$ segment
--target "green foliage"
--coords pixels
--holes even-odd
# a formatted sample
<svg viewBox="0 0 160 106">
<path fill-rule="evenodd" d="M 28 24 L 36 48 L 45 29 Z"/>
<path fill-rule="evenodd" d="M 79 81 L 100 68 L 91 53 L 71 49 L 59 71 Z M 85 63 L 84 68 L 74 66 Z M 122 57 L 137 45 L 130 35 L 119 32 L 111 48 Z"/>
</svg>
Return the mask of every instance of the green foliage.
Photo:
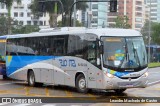
<svg viewBox="0 0 160 106">
<path fill-rule="evenodd" d="M 39 27 L 38 26 L 30 25 L 20 26 L 22 25 L 18 25 L 12 28 L 12 33 L 15 34 L 25 34 L 33 32 L 35 32 L 39 31 Z"/>
<path fill-rule="evenodd" d="M 128 24 L 128 20 L 130 19 L 126 16 L 117 16 L 117 18 L 115 20 L 115 26 L 113 27 L 118 28 L 125 28 L 126 29 L 131 28 L 130 24 Z"/>
<path fill-rule="evenodd" d="M 152 39 L 154 43 L 159 44 L 160 44 L 160 23 L 156 23 L 156 25 L 155 23 L 152 29 L 153 33 L 152 31 Z"/>
<path fill-rule="evenodd" d="M 21 0 L 0 0 L 0 3 L 4 3 L 6 5 L 8 12 L 8 26 L 9 24 L 7 31 L 8 29 L 8 34 L 11 34 L 11 25 L 10 27 L 11 23 L 11 9 L 13 2 L 21 3 Z"/>
<path fill-rule="evenodd" d="M 11 28 L 12 34 L 21 34 L 34 32 L 39 31 L 39 27 L 38 26 L 34 26 L 30 25 L 22 26 L 22 25 L 17 22 L 19 21 L 13 21 L 13 19 L 11 19 L 11 22 L 15 24 L 10 26 L 12 27 Z M 8 26 L 8 18 L 4 17 L 0 17 L 0 35 L 6 35 L 9 33 L 7 32 Z"/>
<path fill-rule="evenodd" d="M 7 24 L 8 22 L 7 18 L 3 17 L 0 17 L 0 35 L 6 35 L 7 34 L 8 26 Z"/>
<path fill-rule="evenodd" d="M 160 63 L 159 62 L 157 63 L 149 63 L 148 66 L 149 68 L 160 67 Z"/>
<path fill-rule="evenodd" d="M 158 44 L 160 44 L 160 23 L 155 22 L 151 22 L 151 30 L 150 34 L 151 38 L 151 43 Z M 149 32 L 149 21 L 146 21 L 143 27 L 142 26 L 141 32 L 144 37 L 145 42 L 147 43 L 148 42 Z"/>
</svg>

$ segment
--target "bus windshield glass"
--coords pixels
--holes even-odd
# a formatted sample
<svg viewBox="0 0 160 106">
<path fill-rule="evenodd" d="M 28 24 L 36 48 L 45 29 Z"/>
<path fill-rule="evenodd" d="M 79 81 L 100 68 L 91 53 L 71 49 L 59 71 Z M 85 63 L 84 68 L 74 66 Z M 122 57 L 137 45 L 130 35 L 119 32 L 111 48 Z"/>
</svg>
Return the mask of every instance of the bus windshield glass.
<svg viewBox="0 0 160 106">
<path fill-rule="evenodd" d="M 5 51 L 5 46 L 6 40 L 4 39 L 0 39 L 0 61 L 4 61 Z"/>
<path fill-rule="evenodd" d="M 101 37 L 101 39 L 103 42 L 104 48 L 104 52 L 103 59 L 104 65 L 111 67 L 117 68 L 130 69 L 135 68 L 139 68 L 147 65 L 147 56 L 144 43 L 142 37 Z"/>
</svg>

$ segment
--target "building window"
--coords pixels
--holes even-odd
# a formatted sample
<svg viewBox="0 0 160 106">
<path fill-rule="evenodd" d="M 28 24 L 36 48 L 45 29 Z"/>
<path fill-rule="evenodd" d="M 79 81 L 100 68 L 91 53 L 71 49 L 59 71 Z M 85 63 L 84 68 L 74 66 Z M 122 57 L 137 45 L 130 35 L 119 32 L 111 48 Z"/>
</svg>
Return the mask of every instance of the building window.
<svg viewBox="0 0 160 106">
<path fill-rule="evenodd" d="M 98 9 L 98 4 L 93 4 L 92 7 L 92 9 Z"/>
<path fill-rule="evenodd" d="M 142 11 L 142 7 L 136 7 L 136 11 Z"/>
<path fill-rule="evenodd" d="M 20 14 L 20 17 L 23 17 L 24 15 L 24 13 L 22 11 Z"/>
<path fill-rule="evenodd" d="M 136 18 L 135 21 L 138 22 L 142 22 L 142 18 Z"/>
<path fill-rule="evenodd" d="M 18 17 L 18 12 L 14 12 L 14 17 Z"/>
<path fill-rule="evenodd" d="M 5 9 L 5 4 L 3 3 L 1 3 L 1 9 Z"/>
<path fill-rule="evenodd" d="M 35 25 L 38 25 L 38 22 L 37 21 L 33 21 L 34 26 Z"/>
<path fill-rule="evenodd" d="M 31 21 L 27 21 L 27 25 L 31 25 Z"/>
<path fill-rule="evenodd" d="M 142 5 L 142 1 L 136 1 L 136 5 Z"/>
<path fill-rule="evenodd" d="M 43 25 L 43 21 L 39 21 L 39 25 L 43 26 L 41 25 Z"/>
<path fill-rule="evenodd" d="M 92 11 L 93 16 L 98 16 L 98 11 Z"/>
<path fill-rule="evenodd" d="M 44 21 L 44 27 L 46 25 L 46 21 Z"/>
<path fill-rule="evenodd" d="M 30 17 L 31 15 L 30 11 L 28 14 L 27 12 L 27 17 Z"/>
<path fill-rule="evenodd" d="M 142 16 L 142 13 L 138 12 L 136 12 L 136 16 Z"/>
<path fill-rule="evenodd" d="M 92 23 L 98 23 L 98 19 L 97 18 L 93 18 L 92 21 Z"/>
</svg>

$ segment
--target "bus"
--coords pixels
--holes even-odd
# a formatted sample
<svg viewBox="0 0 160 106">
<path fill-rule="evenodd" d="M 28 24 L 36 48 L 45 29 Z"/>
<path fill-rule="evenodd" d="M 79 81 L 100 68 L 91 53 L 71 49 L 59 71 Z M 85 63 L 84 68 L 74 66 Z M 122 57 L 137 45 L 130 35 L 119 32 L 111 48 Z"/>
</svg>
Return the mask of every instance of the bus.
<svg viewBox="0 0 160 106">
<path fill-rule="evenodd" d="M 147 61 L 147 56 L 145 47 L 143 39 L 141 33 L 137 31 L 129 29 L 120 29 L 104 28 L 92 29 L 77 27 L 64 27 L 62 28 L 41 30 L 38 32 L 28 34 L 24 34 L 12 35 L 7 36 L 6 49 L 6 72 L 8 77 L 15 79 L 28 81 L 28 86 L 33 86 L 45 84 L 54 85 L 56 86 L 59 85 L 69 86 L 77 88 L 78 92 L 85 93 L 90 89 L 109 90 L 113 90 L 117 93 L 121 93 L 130 88 L 142 88 L 146 87 L 148 82 Z"/>
<path fill-rule="evenodd" d="M 5 55 L 6 51 L 5 53 L 6 43 L 6 36 L 0 36 L 0 75 L 2 75 L 4 79 L 6 77 L 6 73 L 5 64 Z"/>
</svg>

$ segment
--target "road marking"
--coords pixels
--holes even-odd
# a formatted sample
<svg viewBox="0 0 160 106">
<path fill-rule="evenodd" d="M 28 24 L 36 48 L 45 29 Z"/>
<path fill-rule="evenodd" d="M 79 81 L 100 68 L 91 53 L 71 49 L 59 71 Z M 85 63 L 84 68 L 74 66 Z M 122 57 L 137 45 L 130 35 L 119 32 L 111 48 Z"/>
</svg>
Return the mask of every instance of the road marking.
<svg viewBox="0 0 160 106">
<path fill-rule="evenodd" d="M 69 91 L 65 90 L 65 91 L 67 95 L 67 96 L 72 97 L 73 97 L 72 93 Z"/>
<path fill-rule="evenodd" d="M 25 87 L 25 92 L 26 90 L 25 94 L 28 95 L 29 95 L 29 92 L 30 88 L 29 87 Z"/>
<path fill-rule="evenodd" d="M 56 106 L 56 104 L 46 104 L 44 105 L 40 105 L 43 106 Z"/>
<path fill-rule="evenodd" d="M 24 106 L 33 105 L 31 104 L 17 104 L 13 105 L 12 103 L 12 106 Z"/>
<path fill-rule="evenodd" d="M 2 83 L 4 84 L 0 84 L 0 86 L 12 84 L 14 83 Z"/>
<path fill-rule="evenodd" d="M 6 105 L 10 103 L 8 103 L 0 103 L 0 105 Z"/>
<path fill-rule="evenodd" d="M 160 83 L 160 80 L 153 82 L 147 84 L 147 87 L 150 86 Z"/>
<path fill-rule="evenodd" d="M 45 88 L 46 96 L 50 96 L 48 88 L 47 87 Z"/>
</svg>

